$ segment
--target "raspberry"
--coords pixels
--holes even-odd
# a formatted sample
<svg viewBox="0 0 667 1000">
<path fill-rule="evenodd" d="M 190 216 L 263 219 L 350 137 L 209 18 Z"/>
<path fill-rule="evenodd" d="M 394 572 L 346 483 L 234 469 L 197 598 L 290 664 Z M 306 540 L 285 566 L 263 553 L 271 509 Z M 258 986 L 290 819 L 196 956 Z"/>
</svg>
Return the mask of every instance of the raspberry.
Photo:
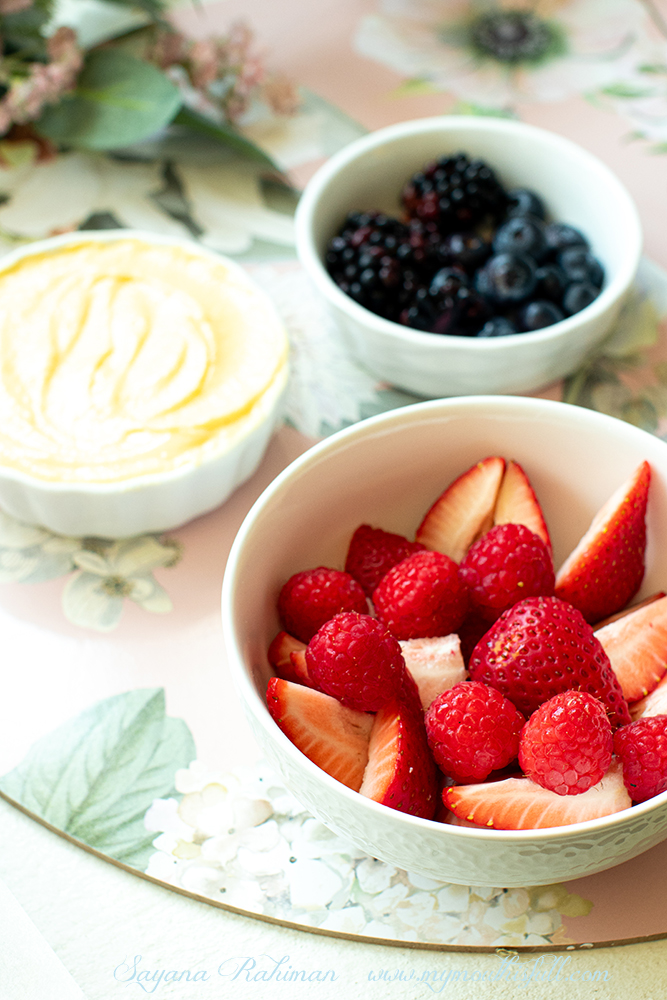
<svg viewBox="0 0 667 1000">
<path fill-rule="evenodd" d="M 523 599 L 538 595 L 553 596 L 555 578 L 551 556 L 543 540 L 522 524 L 506 523 L 497 525 L 471 546 L 459 567 L 460 575 L 469 588 L 472 605 L 487 622 L 496 621 L 501 613 Z"/>
<path fill-rule="evenodd" d="M 491 772 L 504 767 L 516 758 L 519 748 L 519 735 L 525 720 L 513 704 L 495 689 L 479 682 L 464 681 L 438 696 L 426 712 L 425 721 L 429 746 L 440 769 L 458 783 L 485 780 Z"/>
<path fill-rule="evenodd" d="M 351 612 L 339 614 L 323 625 L 307 645 L 306 660 L 309 676 L 323 692 L 337 699 L 344 705 L 361 711 L 376 712 L 401 692 L 405 683 L 405 664 L 398 641 L 375 619 L 368 615 Z"/>
<path fill-rule="evenodd" d="M 503 613 L 478 643 L 470 657 L 469 670 L 471 678 L 495 686 L 527 716 L 554 695 L 573 689 L 586 691 L 601 700 L 606 708 L 613 726 L 621 725 L 630 721 L 629 711 L 621 689 L 604 649 L 579 611 L 555 597 L 532 597 L 521 602 Z"/>
<path fill-rule="evenodd" d="M 384 575 L 395 565 L 412 554 L 425 548 L 421 543 L 410 541 L 403 536 L 362 524 L 353 534 L 348 551 L 344 570 L 357 580 L 366 593 L 370 597 Z"/>
<path fill-rule="evenodd" d="M 392 568 L 383 578 L 373 594 L 373 601 L 378 618 L 398 639 L 422 638 L 449 634 L 456 631 L 463 621 L 468 607 L 467 587 L 459 577 L 457 564 L 447 556 L 439 552 L 426 550 L 413 554 Z"/>
<path fill-rule="evenodd" d="M 295 573 L 282 587 L 278 600 L 278 610 L 283 627 L 289 633 L 307 644 L 320 627 L 340 612 L 351 611 L 366 613 L 368 609 L 366 597 L 360 585 L 348 574 L 343 571 L 322 567 Z"/>
<path fill-rule="evenodd" d="M 666 790 L 667 786 L 667 716 L 662 715 L 641 718 L 618 729 L 614 736 L 614 751 L 622 762 L 624 782 L 627 790 L 634 803 L 642 802 Z"/>
<path fill-rule="evenodd" d="M 586 791 L 601 780 L 611 764 L 613 741 L 612 732 L 605 707 L 599 700 L 586 692 L 572 690 L 554 696 L 538 708 L 527 722 L 520 739 L 519 761 L 526 776 L 543 787 L 561 795 L 575 795 Z"/>
</svg>

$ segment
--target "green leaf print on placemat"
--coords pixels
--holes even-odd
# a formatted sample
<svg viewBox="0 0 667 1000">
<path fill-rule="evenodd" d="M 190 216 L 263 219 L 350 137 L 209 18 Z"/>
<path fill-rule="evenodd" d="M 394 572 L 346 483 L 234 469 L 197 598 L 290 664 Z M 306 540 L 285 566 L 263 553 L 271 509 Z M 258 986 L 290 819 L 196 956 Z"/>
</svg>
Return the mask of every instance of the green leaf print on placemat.
<svg viewBox="0 0 667 1000">
<path fill-rule="evenodd" d="M 143 821 L 146 811 L 156 798 L 179 797 L 174 786 L 176 769 L 187 767 L 195 757 L 194 741 L 186 722 L 165 716 L 165 699 L 163 689 L 143 689 L 116 695 L 95 704 L 38 741 L 18 766 L 0 779 L 0 789 L 24 807 L 65 832 L 115 859 L 143 870 L 153 850 L 154 834 L 147 832 Z"/>
</svg>

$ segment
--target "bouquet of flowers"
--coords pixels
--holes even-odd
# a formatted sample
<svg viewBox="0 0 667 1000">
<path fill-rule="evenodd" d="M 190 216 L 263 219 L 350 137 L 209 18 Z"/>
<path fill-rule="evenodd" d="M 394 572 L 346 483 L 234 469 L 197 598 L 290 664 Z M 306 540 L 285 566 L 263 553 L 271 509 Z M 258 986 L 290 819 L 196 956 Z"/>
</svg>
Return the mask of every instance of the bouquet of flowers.
<svg viewBox="0 0 667 1000">
<path fill-rule="evenodd" d="M 166 0 L 110 0 L 99 6 L 119 9 L 118 31 L 91 45 L 85 45 L 74 28 L 64 23 L 54 0 L 0 0 L 0 139 L 34 139 L 47 154 L 62 148 L 109 150 L 127 147 L 174 125 L 202 131 L 242 153 L 273 167 L 271 159 L 241 133 L 243 122 L 263 114 L 292 115 L 300 102 L 290 81 L 267 72 L 250 30 L 244 24 L 233 24 L 226 36 L 194 41 L 181 34 L 167 19 Z"/>
</svg>

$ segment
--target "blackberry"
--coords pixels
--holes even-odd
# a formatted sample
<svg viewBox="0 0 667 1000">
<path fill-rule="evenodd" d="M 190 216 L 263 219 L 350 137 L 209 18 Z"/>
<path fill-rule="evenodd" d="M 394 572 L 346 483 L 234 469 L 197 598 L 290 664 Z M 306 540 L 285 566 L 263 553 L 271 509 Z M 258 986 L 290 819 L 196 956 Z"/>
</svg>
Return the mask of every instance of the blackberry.
<svg viewBox="0 0 667 1000">
<path fill-rule="evenodd" d="M 399 259 L 398 248 L 408 245 L 409 229 L 402 222 L 380 213 L 367 213 L 353 212 L 348 214 L 338 234 L 330 240 L 325 257 L 326 267 L 334 282 L 347 294 L 361 305 L 373 312 L 388 319 L 395 319 L 401 304 L 401 296 L 405 294 L 405 285 L 410 281 L 410 252 Z"/>
<path fill-rule="evenodd" d="M 435 223 L 443 234 L 470 229 L 490 216 L 496 222 L 504 214 L 507 204 L 507 195 L 492 169 L 483 161 L 478 159 L 470 160 L 464 152 L 449 156 L 443 156 L 412 176 L 404 187 L 401 199 L 408 216 L 430 223 Z"/>
<path fill-rule="evenodd" d="M 465 336 L 475 335 L 491 313 L 488 304 L 470 286 L 465 272 L 457 268 L 444 268 L 436 273 L 428 288 L 422 288 L 418 290 L 411 305 L 404 309 L 400 316 L 400 322 L 411 327 L 432 333 Z"/>
</svg>

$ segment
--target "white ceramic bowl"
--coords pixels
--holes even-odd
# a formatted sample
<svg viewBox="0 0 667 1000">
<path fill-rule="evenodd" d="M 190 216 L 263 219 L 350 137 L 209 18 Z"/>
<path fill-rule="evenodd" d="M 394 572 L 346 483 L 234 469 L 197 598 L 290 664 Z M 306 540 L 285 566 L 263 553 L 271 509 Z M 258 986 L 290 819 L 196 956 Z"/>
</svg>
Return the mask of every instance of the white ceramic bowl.
<svg viewBox="0 0 667 1000">
<path fill-rule="evenodd" d="M 486 117 L 446 116 L 399 123 L 361 138 L 334 155 L 312 178 L 301 197 L 296 214 L 296 241 L 301 262 L 336 318 L 354 355 L 376 376 L 410 392 L 429 397 L 478 393 L 511 393 L 535 390 L 573 372 L 611 327 L 635 276 L 641 253 L 641 228 L 636 208 L 622 184 L 602 162 L 572 142 L 550 132 L 515 121 Z M 605 269 L 605 286 L 596 300 L 581 312 L 542 330 L 492 339 L 428 334 L 383 319 L 360 306 L 336 286 L 322 264 L 326 246 L 350 210 L 381 210 L 397 217 L 401 213 L 398 198 L 405 181 L 431 159 L 460 151 L 485 159 L 507 187 L 529 187 L 541 194 L 554 221 L 570 223 L 583 232 Z"/>
<path fill-rule="evenodd" d="M 287 361 L 252 407 L 224 436 L 215 437 L 203 448 L 195 448 L 178 467 L 124 478 L 119 465 L 119 480 L 110 482 L 68 482 L 43 479 L 16 468 L 0 464 L 0 507 L 22 521 L 38 524 L 60 534 L 117 538 L 172 529 L 218 506 L 256 470 L 280 415 L 287 379 Z M 0 276 L 17 262 L 36 254 L 53 253 L 76 244 L 105 244 L 119 240 L 137 240 L 148 247 L 169 246 L 186 250 L 195 260 L 214 261 L 222 266 L 258 306 L 262 321 L 268 327 L 275 324 L 276 335 L 285 341 L 281 348 L 287 358 L 287 340 L 283 326 L 269 298 L 238 264 L 200 246 L 193 241 L 129 230 L 110 230 L 69 234 L 34 243 L 6 255 L 0 262 Z"/>
<path fill-rule="evenodd" d="M 270 717 L 264 700 L 270 672 L 266 654 L 268 644 L 279 629 L 275 600 L 283 583 L 296 571 L 320 565 L 342 568 L 352 531 L 363 522 L 412 537 L 425 511 L 450 481 L 476 461 L 493 453 L 517 460 L 526 469 L 542 505 L 552 535 L 556 565 L 561 563 L 586 529 L 594 513 L 644 458 L 654 469 L 648 516 L 647 569 L 641 595 L 667 588 L 667 444 L 630 425 L 585 409 L 543 400 L 497 396 L 459 398 L 417 404 L 364 421 L 320 443 L 287 468 L 259 498 L 240 529 L 229 558 L 223 588 L 223 626 L 232 676 L 261 749 L 295 795 L 321 820 L 374 857 L 422 875 L 455 883 L 506 886 L 550 884 L 598 872 L 634 857 L 667 837 L 667 792 L 614 816 L 551 830 L 505 831 L 463 828 L 415 818 L 370 801 L 331 778 L 294 747 Z"/>
</svg>

